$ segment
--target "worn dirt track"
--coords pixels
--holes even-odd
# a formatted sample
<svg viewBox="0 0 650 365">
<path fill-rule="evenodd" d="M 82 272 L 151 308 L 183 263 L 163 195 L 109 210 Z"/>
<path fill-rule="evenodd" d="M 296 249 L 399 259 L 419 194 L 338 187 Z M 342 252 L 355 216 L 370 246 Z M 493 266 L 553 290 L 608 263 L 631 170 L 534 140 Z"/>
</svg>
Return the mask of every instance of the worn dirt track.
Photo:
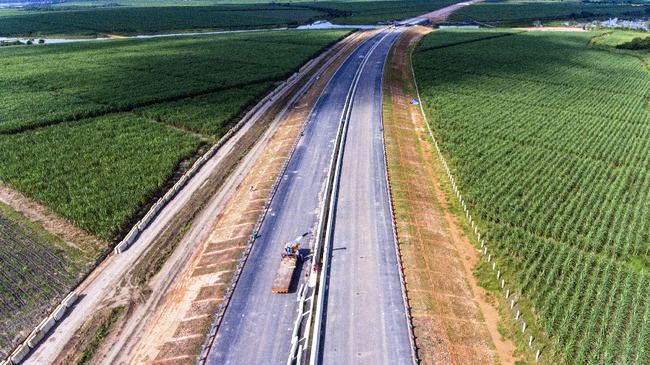
<svg viewBox="0 0 650 365">
<path fill-rule="evenodd" d="M 513 364 L 516 359 L 513 355 L 516 347 L 510 341 L 504 340 L 497 330 L 498 314 L 495 308 L 488 303 L 485 291 L 477 285 L 471 270 L 478 260 L 478 253 L 464 234 L 457 217 L 449 211 L 450 200 L 443 186 L 442 169 L 426 132 L 425 122 L 418 106 L 409 103 L 416 95 L 411 72 L 410 59 L 411 48 L 430 30 L 422 27 L 413 27 L 397 42 L 390 57 L 385 86 L 384 113 L 386 146 L 394 207 L 407 288 L 419 356 L 423 364 Z"/>
</svg>

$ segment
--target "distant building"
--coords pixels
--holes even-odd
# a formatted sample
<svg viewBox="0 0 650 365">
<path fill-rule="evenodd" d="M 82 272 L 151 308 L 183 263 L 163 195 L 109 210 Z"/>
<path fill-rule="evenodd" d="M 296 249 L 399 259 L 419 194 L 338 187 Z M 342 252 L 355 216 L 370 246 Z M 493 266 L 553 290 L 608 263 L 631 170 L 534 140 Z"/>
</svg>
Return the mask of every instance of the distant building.
<svg viewBox="0 0 650 365">
<path fill-rule="evenodd" d="M 603 27 L 608 28 L 618 28 L 638 30 L 642 30 L 650 33 L 650 27 L 649 27 L 646 19 L 632 20 L 623 20 L 616 18 L 611 18 L 607 20 L 599 22 L 594 22 L 594 25 Z"/>
</svg>

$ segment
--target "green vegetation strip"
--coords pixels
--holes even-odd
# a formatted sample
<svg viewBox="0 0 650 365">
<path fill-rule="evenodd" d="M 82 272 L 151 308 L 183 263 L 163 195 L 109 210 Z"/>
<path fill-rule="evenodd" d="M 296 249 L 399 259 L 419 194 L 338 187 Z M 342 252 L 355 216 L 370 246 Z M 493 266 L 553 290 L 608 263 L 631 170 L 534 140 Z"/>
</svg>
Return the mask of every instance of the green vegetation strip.
<svg viewBox="0 0 650 365">
<path fill-rule="evenodd" d="M 534 309 L 533 318 L 550 337 L 552 346 L 544 350 L 546 359 L 560 359 L 568 363 L 610 363 L 645 364 L 650 362 L 650 265 L 650 205 L 650 115 L 646 109 L 650 91 L 650 76 L 640 59 L 647 56 L 588 47 L 593 33 L 521 33 L 506 37 L 494 38 L 492 33 L 480 31 L 440 31 L 426 37 L 421 43 L 420 50 L 437 46 L 436 50 L 416 51 L 414 65 L 425 109 L 470 210 L 478 222 L 480 230 L 488 233 L 488 242 L 499 253 L 497 259 L 508 281 L 519 286 L 518 290 Z M 459 37 L 478 39 L 483 35 L 484 40 L 442 48 L 438 46 L 459 41 Z"/>
<path fill-rule="evenodd" d="M 5 107 L 0 113 L 0 147 L 0 175 L 3 181 L 43 203 L 84 229 L 106 240 L 120 232 L 138 210 L 163 187 L 181 162 L 194 154 L 203 139 L 190 133 L 169 128 L 157 121 L 217 138 L 224 134 L 244 108 L 272 87 L 272 80 L 282 80 L 324 47 L 348 33 L 344 31 L 296 31 L 197 37 L 193 38 L 60 45 L 29 49 L 21 48 L 0 50 L 2 64 L 7 67 L 0 75 L 0 92 Z M 129 112 L 65 123 L 60 122 L 122 110 Z M 35 128 L 51 124 L 48 128 Z"/>
<path fill-rule="evenodd" d="M 234 117 L 240 115 L 246 106 L 250 105 L 260 96 L 273 87 L 273 82 L 264 81 L 242 87 L 238 87 L 219 92 L 207 94 L 172 102 L 158 104 L 134 110 L 135 113 L 156 121 L 207 135 L 222 136 L 227 132 Z"/>
<path fill-rule="evenodd" d="M 110 333 L 111 330 L 114 325 L 121 317 L 125 310 L 125 306 L 117 306 L 119 307 L 112 308 L 105 318 L 103 318 L 90 341 L 81 353 L 80 357 L 76 362 L 77 365 L 83 365 L 91 363 L 94 356 L 104 340 Z"/>
<path fill-rule="evenodd" d="M 303 7 L 292 7 L 268 4 L 264 5 L 251 5 L 187 6 L 139 7 L 119 7 L 68 9 L 57 10 L 12 12 L 11 15 L 0 16 L 0 36 L 31 36 L 54 35 L 93 36 L 112 34 L 143 34 L 164 33 L 177 31 L 222 30 L 287 26 L 306 23 L 316 19 L 326 17 L 326 13 Z"/>
<path fill-rule="evenodd" d="M 201 143 L 199 139 L 191 135 L 130 114 L 117 114 L 111 116 L 58 125 L 12 135 L 0 136 L 0 176 L 15 188 L 47 204 L 52 210 L 66 217 L 76 225 L 96 234 L 103 239 L 110 240 L 139 208 L 149 200 L 159 187 L 163 186 L 181 161 L 192 155 Z"/>
<path fill-rule="evenodd" d="M 470 31 L 462 31 L 452 32 L 445 34 L 445 37 L 439 37 L 427 42 L 426 46 L 420 46 L 419 51 L 421 53 L 427 51 L 437 50 L 438 49 L 462 45 L 466 45 L 469 43 L 484 41 L 490 39 L 508 36 L 516 34 L 516 32 L 510 30 L 496 29 L 487 29 L 480 32 Z"/>
<path fill-rule="evenodd" d="M 322 2 L 302 1 L 279 4 L 241 0 L 230 3 L 217 4 L 206 1 L 180 2 L 168 1 L 155 2 L 151 1 L 132 1 L 120 2 L 118 7 L 115 3 L 99 2 L 73 2 L 60 4 L 29 7 L 23 10 L 0 9 L 0 35 L 5 37 L 20 36 L 40 37 L 55 36 L 93 37 L 97 36 L 172 33 L 191 31 L 248 29 L 293 26 L 310 23 L 316 20 L 328 20 L 338 24 L 374 24 L 380 22 L 388 22 L 418 16 L 458 2 L 458 0 L 365 1 L 328 1 Z"/>
<path fill-rule="evenodd" d="M 592 38 L 589 44 L 594 47 L 598 47 L 607 49 L 611 49 L 612 47 L 617 48 L 622 45 L 630 42 L 638 38 L 644 39 L 645 38 L 650 38 L 650 33 L 648 33 L 637 31 L 630 31 L 617 30 L 613 31 L 608 31 L 601 34 Z M 645 55 L 649 55 L 646 52 Z"/>
<path fill-rule="evenodd" d="M 412 0 L 410 1 L 351 1 L 329 2 L 319 2 L 307 3 L 304 5 L 330 14 L 330 19 L 333 23 L 340 24 L 374 24 L 380 22 L 387 22 L 405 19 L 418 16 L 459 2 L 458 0 Z"/>
<path fill-rule="evenodd" d="M 650 48 L 650 37 L 645 36 L 647 37 L 636 37 L 633 39 L 627 42 L 618 45 L 615 47 L 619 49 L 634 50 L 649 50 Z"/>
<path fill-rule="evenodd" d="M 5 47 L 0 50 L 0 95 L 4 105 L 0 112 L 0 133 L 9 133 L 49 124 L 101 115 L 110 112 L 130 111 L 135 108 L 223 91 L 235 88 L 244 88 L 266 82 L 283 80 L 314 54 L 347 33 L 340 31 L 306 31 L 236 34 L 144 40 L 132 40 L 54 45 L 39 47 Z M 251 100 L 250 94 L 225 100 L 241 107 Z"/>
<path fill-rule="evenodd" d="M 462 21 L 475 20 L 483 22 L 500 22 L 506 24 L 516 24 L 531 25 L 534 20 L 572 19 L 591 19 L 613 17 L 637 17 L 650 15 L 650 5 L 642 1 L 616 1 L 606 2 L 570 0 L 566 1 L 542 0 L 535 1 L 519 0 L 498 0 L 496 1 L 487 1 L 463 8 L 452 14 L 449 20 L 456 21 Z"/>
</svg>

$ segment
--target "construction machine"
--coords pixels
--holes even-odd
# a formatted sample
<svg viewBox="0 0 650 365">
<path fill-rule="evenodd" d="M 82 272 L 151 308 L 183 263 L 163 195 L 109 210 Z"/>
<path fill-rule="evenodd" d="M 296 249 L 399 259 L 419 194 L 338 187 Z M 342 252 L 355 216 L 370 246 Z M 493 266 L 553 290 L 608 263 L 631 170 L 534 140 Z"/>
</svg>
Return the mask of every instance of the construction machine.
<svg viewBox="0 0 650 365">
<path fill-rule="evenodd" d="M 272 286 L 272 292 L 277 293 L 288 293 L 290 288 L 296 267 L 303 259 L 300 249 L 300 241 L 312 232 L 309 231 L 285 243 L 281 257 L 280 265 L 276 273 Z"/>
</svg>

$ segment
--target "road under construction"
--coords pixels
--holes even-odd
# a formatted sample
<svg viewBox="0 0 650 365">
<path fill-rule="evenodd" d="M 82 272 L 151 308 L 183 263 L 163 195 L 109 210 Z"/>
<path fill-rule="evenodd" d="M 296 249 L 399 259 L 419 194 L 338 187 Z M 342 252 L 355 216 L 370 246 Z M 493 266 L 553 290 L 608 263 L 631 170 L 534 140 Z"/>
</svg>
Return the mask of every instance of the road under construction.
<svg viewBox="0 0 650 365">
<path fill-rule="evenodd" d="M 408 364 L 415 361 L 408 316 L 404 298 L 386 176 L 381 115 L 382 99 L 381 87 L 384 63 L 391 47 L 402 29 L 386 29 L 378 32 L 358 47 L 345 61 L 331 79 L 315 105 L 272 201 L 228 306 L 204 358 L 206 364 L 285 363 L 309 361 L 313 363 L 375 363 Z M 299 273 L 288 294 L 275 294 L 271 290 L 286 239 L 301 233 L 306 227 L 316 232 L 310 244 L 314 255 L 297 268 Z"/>
<path fill-rule="evenodd" d="M 215 321 L 214 335 L 208 337 L 196 362 L 208 364 L 308 363 L 345 364 L 365 363 L 398 364 L 416 364 L 415 347 L 406 298 L 390 199 L 383 135 L 382 108 L 382 84 L 385 64 L 391 47 L 408 26 L 421 22 L 423 18 L 413 18 L 400 25 L 376 30 L 348 54 L 326 85 L 311 109 L 298 140 L 264 214 L 250 251 L 243 263 L 232 291 Z M 69 315 L 29 357 L 29 363 L 53 360 L 104 297 L 93 293 L 111 293 L 113 272 L 125 272 L 145 250 L 142 242 L 135 242 L 133 247 L 104 264 L 109 270 L 98 269 L 84 288 L 73 315 Z M 157 230 L 175 211 L 166 208 L 138 240 L 153 240 Z M 281 283 L 282 288 L 274 289 L 274 281 L 284 259 L 296 254 L 289 264 L 289 280 Z M 301 236 L 300 250 L 285 251 L 287 240 Z M 190 188 L 196 188 L 208 180 L 199 173 L 187 183 Z M 193 190 L 185 187 L 175 199 L 188 200 Z M 224 205 L 228 197 L 225 189 L 219 201 L 209 206 Z M 242 179 L 228 183 L 227 188 L 232 192 Z M 105 359 L 124 358 L 113 354 Z"/>
</svg>

